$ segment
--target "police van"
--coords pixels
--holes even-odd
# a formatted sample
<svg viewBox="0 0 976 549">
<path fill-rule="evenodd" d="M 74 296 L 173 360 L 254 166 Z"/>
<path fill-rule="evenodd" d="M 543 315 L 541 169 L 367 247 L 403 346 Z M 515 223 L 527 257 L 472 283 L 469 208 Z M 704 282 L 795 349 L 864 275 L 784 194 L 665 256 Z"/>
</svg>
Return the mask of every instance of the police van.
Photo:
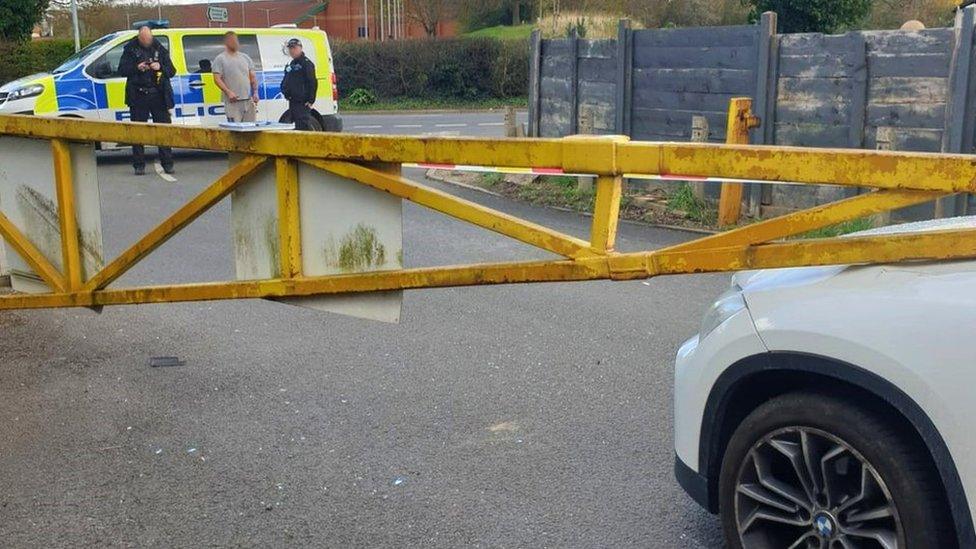
<svg viewBox="0 0 976 549">
<path fill-rule="evenodd" d="M 177 74 L 172 80 L 174 99 L 173 123 L 187 125 L 214 125 L 226 120 L 220 90 L 213 80 L 212 60 L 223 50 L 223 34 L 232 29 L 238 34 L 241 50 L 254 60 L 259 88 L 258 120 L 289 122 L 288 103 L 279 91 L 285 67 L 291 60 L 285 45 L 290 38 L 301 39 L 306 56 L 314 62 L 319 83 L 317 96 L 312 107 L 312 130 L 341 131 L 342 123 L 338 113 L 338 93 L 329 42 L 326 33 L 317 29 L 275 28 L 251 29 L 202 28 L 198 29 L 156 29 L 153 34 L 170 52 Z M 125 103 L 125 78 L 118 73 L 118 66 L 125 44 L 137 35 L 137 31 L 120 31 L 100 38 L 70 57 L 50 73 L 34 74 L 0 86 L 0 114 L 27 114 L 81 118 L 108 121 L 125 121 L 129 119 L 129 110 Z"/>
</svg>

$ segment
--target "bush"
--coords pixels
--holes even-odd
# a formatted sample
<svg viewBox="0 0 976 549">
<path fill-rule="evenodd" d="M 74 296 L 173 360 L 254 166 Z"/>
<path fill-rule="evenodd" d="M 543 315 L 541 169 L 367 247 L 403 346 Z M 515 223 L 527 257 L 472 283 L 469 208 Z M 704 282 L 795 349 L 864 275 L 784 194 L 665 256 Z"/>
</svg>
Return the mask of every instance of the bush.
<svg viewBox="0 0 976 549">
<path fill-rule="evenodd" d="M 74 52 L 73 40 L 42 40 L 17 42 L 0 41 L 0 83 L 4 83 L 33 73 L 50 71 L 58 66 Z"/>
<path fill-rule="evenodd" d="M 361 88 L 372 90 L 378 98 L 387 99 L 406 97 L 465 99 L 510 98 L 526 95 L 528 78 L 528 41 L 507 41 L 479 38 L 440 40 L 412 40 L 381 42 L 336 42 L 333 47 L 335 69 L 339 79 L 340 95 L 346 96 Z"/>
<path fill-rule="evenodd" d="M 358 88 L 353 90 L 348 99 L 351 104 L 359 106 L 364 106 L 376 103 L 377 99 L 376 95 L 370 89 L 362 88 Z"/>
</svg>

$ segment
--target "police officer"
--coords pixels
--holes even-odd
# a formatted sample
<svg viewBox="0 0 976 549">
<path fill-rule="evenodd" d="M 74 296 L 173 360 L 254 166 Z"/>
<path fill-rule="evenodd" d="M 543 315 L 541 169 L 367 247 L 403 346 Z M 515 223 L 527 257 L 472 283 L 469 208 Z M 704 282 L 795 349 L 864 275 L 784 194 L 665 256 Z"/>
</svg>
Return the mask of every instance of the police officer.
<svg viewBox="0 0 976 549">
<path fill-rule="evenodd" d="M 170 109 L 174 107 L 174 98 L 170 80 L 176 73 L 168 51 L 152 34 L 151 28 L 144 26 L 139 29 L 138 35 L 126 44 L 119 62 L 118 72 L 127 78 L 125 90 L 125 100 L 130 109 L 130 120 L 137 122 L 147 122 L 151 116 L 154 123 L 171 123 Z M 143 145 L 133 145 L 133 165 L 136 175 L 143 175 L 145 171 L 145 153 Z M 164 171 L 169 174 L 175 173 L 171 147 L 159 146 L 160 163 Z"/>
<path fill-rule="evenodd" d="M 311 106 L 316 97 L 318 82 L 317 82 L 314 63 L 304 55 L 302 43 L 296 38 L 292 38 L 287 43 L 287 48 L 292 60 L 285 68 L 285 74 L 281 86 L 282 95 L 289 101 L 289 110 L 296 130 L 310 131 Z"/>
</svg>

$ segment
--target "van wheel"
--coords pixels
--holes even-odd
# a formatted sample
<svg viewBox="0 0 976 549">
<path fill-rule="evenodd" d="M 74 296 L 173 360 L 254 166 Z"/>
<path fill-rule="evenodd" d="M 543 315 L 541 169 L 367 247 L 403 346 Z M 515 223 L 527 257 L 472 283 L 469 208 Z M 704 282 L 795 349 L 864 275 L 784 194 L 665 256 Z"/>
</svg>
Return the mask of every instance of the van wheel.
<svg viewBox="0 0 976 549">
<path fill-rule="evenodd" d="M 723 459 L 719 482 L 720 514 L 728 547 L 739 549 L 792 548 L 840 549 L 852 547 L 903 548 L 954 547 L 952 524 L 942 488 L 927 452 L 882 414 L 837 397 L 812 393 L 794 393 L 777 397 L 753 411 L 733 433 Z"/>
<path fill-rule="evenodd" d="M 319 132 L 323 131 L 322 125 L 317 115 L 313 112 L 310 118 L 310 131 L 315 131 Z M 279 120 L 279 122 L 284 123 L 293 123 L 292 117 L 290 111 L 286 111 Z"/>
</svg>

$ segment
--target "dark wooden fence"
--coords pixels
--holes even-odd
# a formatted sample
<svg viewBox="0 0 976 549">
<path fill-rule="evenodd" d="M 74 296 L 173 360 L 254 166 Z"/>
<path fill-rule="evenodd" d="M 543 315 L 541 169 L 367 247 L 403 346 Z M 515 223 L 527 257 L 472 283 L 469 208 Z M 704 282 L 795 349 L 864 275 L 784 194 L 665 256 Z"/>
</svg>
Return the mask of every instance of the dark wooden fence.
<svg viewBox="0 0 976 549">
<path fill-rule="evenodd" d="M 759 25 L 747 26 L 675 29 L 633 30 L 622 20 L 616 40 L 587 40 L 576 37 L 544 41 L 534 34 L 530 72 L 530 135 L 561 136 L 577 133 L 624 134 L 640 140 L 690 140 L 692 115 L 703 115 L 709 120 L 709 141 L 724 141 L 727 101 L 734 96 L 750 96 L 763 123 L 752 135 L 752 143 L 818 147 L 873 148 L 935 152 L 974 153 L 976 74 L 973 68 L 976 5 L 961 11 L 954 27 L 914 31 L 865 31 L 834 35 L 814 33 L 777 35 L 775 13 L 764 14 Z M 852 191 L 834 187 L 809 188 L 753 185 L 746 194 L 747 210 L 754 215 L 776 213 L 839 199 Z M 940 204 L 919 206 L 900 214 L 903 219 L 963 213 L 976 207 L 963 200 L 947 199 Z"/>
</svg>

